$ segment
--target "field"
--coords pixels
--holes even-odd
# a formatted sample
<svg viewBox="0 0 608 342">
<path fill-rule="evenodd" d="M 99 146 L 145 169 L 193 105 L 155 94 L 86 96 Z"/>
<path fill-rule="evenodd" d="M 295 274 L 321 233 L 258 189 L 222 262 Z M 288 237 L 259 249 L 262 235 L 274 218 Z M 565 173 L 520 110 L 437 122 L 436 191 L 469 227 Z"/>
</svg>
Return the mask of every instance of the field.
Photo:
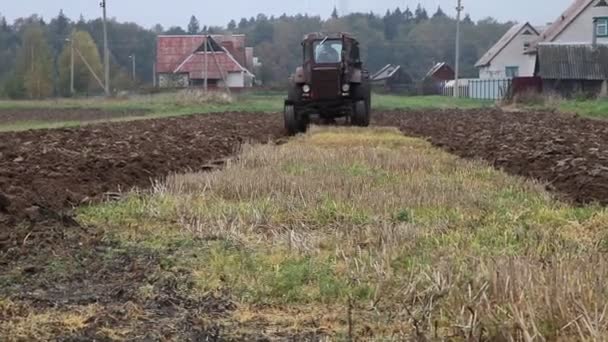
<svg viewBox="0 0 608 342">
<path fill-rule="evenodd" d="M 0 230 L 0 334 L 3 340 L 377 340 L 550 340 L 604 340 L 608 335 L 605 313 L 608 303 L 606 251 L 608 239 L 608 122 L 537 110 L 506 112 L 487 103 L 420 98 L 405 100 L 389 96 L 376 97 L 373 128 L 315 127 L 306 135 L 288 139 L 284 135 L 278 95 L 246 96 L 231 103 L 215 98 L 211 105 L 163 100 L 145 105 L 143 101 L 49 103 L 46 111 L 29 103 L 0 103 L 0 124 L 6 132 L 0 134 L 0 226 L 7 227 Z M 62 128 L 39 130 L 22 129 L 55 126 Z"/>
</svg>

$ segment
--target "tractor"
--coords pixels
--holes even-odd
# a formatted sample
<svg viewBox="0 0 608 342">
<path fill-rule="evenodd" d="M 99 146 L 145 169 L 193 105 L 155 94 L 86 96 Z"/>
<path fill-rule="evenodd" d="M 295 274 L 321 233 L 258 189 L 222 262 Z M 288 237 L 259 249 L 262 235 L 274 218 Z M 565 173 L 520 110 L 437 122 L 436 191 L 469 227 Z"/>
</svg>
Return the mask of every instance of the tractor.
<svg viewBox="0 0 608 342">
<path fill-rule="evenodd" d="M 316 118 L 326 123 L 335 123 L 337 118 L 346 118 L 346 122 L 356 126 L 366 126 L 370 125 L 371 107 L 371 90 L 369 72 L 364 68 L 361 60 L 358 41 L 352 36 L 346 33 L 325 34 L 321 33 L 312 33 L 305 36 L 302 43 L 303 53 L 303 63 L 289 79 L 288 97 L 285 101 L 284 112 L 285 129 L 292 135 L 305 132 L 312 118 Z"/>
</svg>

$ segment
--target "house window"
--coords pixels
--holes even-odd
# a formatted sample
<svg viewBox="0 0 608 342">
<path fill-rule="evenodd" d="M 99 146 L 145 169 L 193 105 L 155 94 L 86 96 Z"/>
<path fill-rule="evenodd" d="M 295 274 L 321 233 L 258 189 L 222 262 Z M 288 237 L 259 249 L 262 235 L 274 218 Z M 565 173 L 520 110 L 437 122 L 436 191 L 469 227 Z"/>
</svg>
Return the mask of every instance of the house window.
<svg viewBox="0 0 608 342">
<path fill-rule="evenodd" d="M 519 76 L 519 67 L 515 66 L 508 66 L 507 68 L 506 66 L 505 73 L 507 78 L 514 78 Z"/>
<path fill-rule="evenodd" d="M 596 18 L 596 33 L 597 37 L 608 37 L 608 18 L 604 17 L 602 18 Z"/>
</svg>

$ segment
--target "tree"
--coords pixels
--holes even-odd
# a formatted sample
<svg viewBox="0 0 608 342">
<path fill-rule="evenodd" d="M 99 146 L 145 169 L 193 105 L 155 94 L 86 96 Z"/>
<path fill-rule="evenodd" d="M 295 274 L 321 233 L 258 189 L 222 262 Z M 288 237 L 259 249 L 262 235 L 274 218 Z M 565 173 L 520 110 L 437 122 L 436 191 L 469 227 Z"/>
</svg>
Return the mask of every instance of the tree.
<svg viewBox="0 0 608 342">
<path fill-rule="evenodd" d="M 190 21 L 188 25 L 188 34 L 193 35 L 199 34 L 201 30 L 200 29 L 200 24 L 197 18 L 193 15 L 190 19 Z"/>
<path fill-rule="evenodd" d="M 248 27 L 249 24 L 247 19 L 246 18 L 242 18 L 239 23 L 238 26 L 239 30 L 243 30 Z"/>
<path fill-rule="evenodd" d="M 237 24 L 235 20 L 231 20 L 228 24 L 227 26 L 228 30 L 232 31 L 236 30 L 237 26 Z"/>
<path fill-rule="evenodd" d="M 75 31 L 70 38 L 74 43 L 74 85 L 77 93 L 89 93 L 95 90 L 102 90 L 102 88 L 86 65 L 87 62 L 99 78 L 102 77 L 103 68 L 98 48 L 90 34 L 85 31 Z M 63 95 L 70 95 L 71 61 L 71 43 L 67 42 L 64 47 L 58 61 L 59 73 L 59 80 L 60 93 Z"/>
<path fill-rule="evenodd" d="M 53 92 L 53 83 L 52 79 L 53 67 L 52 56 L 50 48 L 45 36 L 44 31 L 40 25 L 31 25 L 25 29 L 22 39 L 23 43 L 19 52 L 19 58 L 18 77 L 22 77 L 26 96 L 33 99 L 40 99 L 49 97 Z"/>
<path fill-rule="evenodd" d="M 331 16 L 334 20 L 335 19 L 339 18 L 339 15 L 336 7 L 334 6 L 333 10 L 331 14 Z"/>
<path fill-rule="evenodd" d="M 414 15 L 408 6 L 404 12 L 403 14 L 404 16 L 404 20 L 407 22 L 411 21 L 414 17 Z"/>
<path fill-rule="evenodd" d="M 424 9 L 420 3 L 419 3 L 415 11 L 415 19 L 417 23 L 421 22 L 422 21 L 428 20 L 428 14 L 425 8 Z"/>
<path fill-rule="evenodd" d="M 443 18 L 447 17 L 447 16 L 443 10 L 442 10 L 441 6 L 438 6 L 438 8 L 436 12 L 435 13 L 432 18 Z"/>
<path fill-rule="evenodd" d="M 470 16 L 471 15 L 467 13 L 464 18 L 463 21 L 463 23 L 471 25 L 474 24 Z"/>
<path fill-rule="evenodd" d="M 163 34 L 164 30 L 165 31 L 163 26 L 161 24 L 157 24 L 153 26 L 152 31 L 153 32 L 158 35 Z"/>
<path fill-rule="evenodd" d="M 4 32 L 8 31 L 8 25 L 6 20 L 4 16 L 0 16 L 0 29 L 3 33 Z"/>
<path fill-rule="evenodd" d="M 165 33 L 165 34 L 170 35 L 186 35 L 187 33 L 184 29 L 178 26 L 172 26 L 174 27 L 170 27 Z"/>
</svg>

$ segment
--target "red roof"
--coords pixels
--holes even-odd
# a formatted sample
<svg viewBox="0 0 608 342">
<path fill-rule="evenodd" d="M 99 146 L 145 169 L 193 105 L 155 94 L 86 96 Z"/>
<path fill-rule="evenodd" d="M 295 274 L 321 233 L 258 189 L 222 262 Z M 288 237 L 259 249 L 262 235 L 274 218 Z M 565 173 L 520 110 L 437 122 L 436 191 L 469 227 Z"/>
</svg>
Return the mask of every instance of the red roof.
<svg viewBox="0 0 608 342">
<path fill-rule="evenodd" d="M 221 71 L 225 73 L 230 72 L 239 72 L 244 70 L 230 55 L 223 52 L 210 53 L 210 52 L 206 54 L 208 59 L 207 61 L 208 77 L 212 79 L 218 79 L 222 78 Z M 191 55 L 180 65 L 173 71 L 177 73 L 183 73 L 187 72 L 190 74 L 190 78 L 195 79 L 200 79 L 204 78 L 205 60 L 205 52 L 200 52 Z M 218 67 L 218 63 L 221 68 Z"/>
<path fill-rule="evenodd" d="M 156 67 L 158 73 L 189 73 L 191 79 L 203 78 L 205 66 L 205 53 L 201 51 L 207 36 L 201 35 L 193 35 L 189 36 L 158 36 L 157 41 L 157 58 Z M 235 72 L 244 71 L 249 73 L 249 71 L 243 67 L 245 59 L 245 36 L 211 36 L 214 42 L 222 46 L 221 51 L 218 47 L 215 52 L 208 51 L 208 72 L 209 78 L 221 79 L 221 72 L 218 63 L 225 72 Z"/>
</svg>

